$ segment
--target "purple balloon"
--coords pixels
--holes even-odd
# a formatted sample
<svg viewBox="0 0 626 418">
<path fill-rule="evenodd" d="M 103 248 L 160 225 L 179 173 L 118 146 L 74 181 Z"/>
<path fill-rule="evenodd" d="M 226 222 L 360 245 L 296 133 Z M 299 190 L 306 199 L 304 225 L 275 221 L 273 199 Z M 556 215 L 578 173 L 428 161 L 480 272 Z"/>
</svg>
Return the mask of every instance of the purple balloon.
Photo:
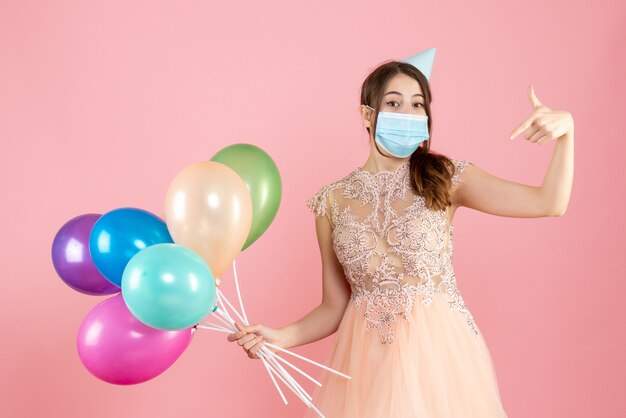
<svg viewBox="0 0 626 418">
<path fill-rule="evenodd" d="M 63 225 L 54 238 L 52 246 L 52 259 L 56 272 L 67 285 L 79 292 L 90 295 L 106 295 L 121 292 L 120 288 L 105 278 L 96 267 L 89 252 L 89 237 L 94 224 L 103 215 L 97 214 L 84 214 L 73 218 Z"/>
<path fill-rule="evenodd" d="M 137 384 L 154 378 L 170 367 L 189 346 L 195 327 L 178 330 L 162 330 L 150 327 L 137 320 L 126 306 L 121 293 L 99 303 L 90 311 L 81 324 L 77 338 L 77 349 L 81 362 L 94 376 L 106 382 L 121 385 Z"/>
</svg>

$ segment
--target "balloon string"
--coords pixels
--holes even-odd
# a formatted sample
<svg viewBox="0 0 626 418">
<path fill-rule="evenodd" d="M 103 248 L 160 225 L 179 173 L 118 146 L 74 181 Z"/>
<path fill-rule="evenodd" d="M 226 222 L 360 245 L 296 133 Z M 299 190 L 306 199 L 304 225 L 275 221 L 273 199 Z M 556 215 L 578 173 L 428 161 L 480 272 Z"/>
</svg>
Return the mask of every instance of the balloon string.
<svg viewBox="0 0 626 418">
<path fill-rule="evenodd" d="M 236 260 L 233 260 L 233 269 L 235 284 L 236 290 L 238 297 L 239 303 L 243 317 L 245 318 L 245 324 L 248 325 L 248 319 L 243 304 L 241 295 L 238 281 L 238 277 L 236 269 Z M 233 309 L 231 304 L 231 308 L 236 312 L 237 312 L 234 308 Z"/>
<path fill-rule="evenodd" d="M 291 389 L 294 394 L 304 402 L 308 406 L 310 406 L 310 402 L 308 398 L 304 396 L 300 390 L 294 386 L 291 379 L 288 378 L 291 377 L 287 374 L 280 375 L 284 372 L 280 371 L 277 371 L 276 367 L 272 361 L 268 359 L 268 364 L 272 365 L 272 370 L 283 382 L 287 387 Z M 260 353 L 261 358 L 266 358 L 266 353 Z"/>
<path fill-rule="evenodd" d="M 247 317 L 246 319 L 242 318 L 242 317 L 237 311 L 223 294 L 219 288 L 217 288 L 218 296 L 219 294 L 220 299 L 226 302 L 228 306 L 232 309 L 240 320 L 246 325 L 248 325 Z"/>
<path fill-rule="evenodd" d="M 288 402 L 282 391 L 279 386 L 274 376 L 275 371 L 269 365 L 267 360 L 263 357 L 260 358 L 263 360 L 263 364 L 267 371 L 275 386 L 285 405 L 289 404 L 288 403 Z M 279 376 L 281 379 L 283 378 Z"/>
<path fill-rule="evenodd" d="M 312 400 L 312 398 L 290 374 L 285 370 L 283 366 L 274 359 L 271 352 L 267 350 L 268 359 L 278 370 L 282 372 L 285 377 L 290 381 L 299 392 L 305 396 L 310 400 Z"/>
<path fill-rule="evenodd" d="M 196 325 L 197 328 L 211 330 L 228 333 L 230 333 L 232 332 L 221 327 L 214 326 L 208 325 Z"/>
<path fill-rule="evenodd" d="M 319 381 L 315 379 L 305 372 L 291 363 L 279 356 L 274 353 L 272 353 L 276 359 L 277 359 L 294 369 L 307 378 L 321 387 L 322 385 Z"/>
<path fill-rule="evenodd" d="M 220 325 L 211 323 L 211 322 L 202 321 L 201 323 L 196 326 L 199 328 L 203 328 L 210 327 L 216 331 L 224 331 L 230 333 L 232 333 L 232 331 Z"/>
<path fill-rule="evenodd" d="M 351 379 L 351 377 L 347 375 L 309 359 L 305 357 L 299 355 L 291 351 L 282 348 L 282 347 L 272 344 L 268 342 L 264 342 L 264 345 L 274 348 L 280 351 L 285 352 L 303 360 L 316 365 L 327 370 L 339 375 L 348 379 Z"/>
<path fill-rule="evenodd" d="M 220 305 L 222 309 L 222 313 L 224 317 L 224 318 L 229 320 L 229 322 L 234 323 L 234 321 L 233 321 L 225 307 L 221 297 L 220 296 L 220 292 L 217 292 L 216 295 L 218 301 L 219 307 Z"/>
<path fill-rule="evenodd" d="M 213 312 L 216 319 L 217 319 L 225 325 L 226 325 L 228 329 L 232 328 L 232 324 L 225 319 L 223 318 L 222 314 L 219 309 Z"/>
</svg>

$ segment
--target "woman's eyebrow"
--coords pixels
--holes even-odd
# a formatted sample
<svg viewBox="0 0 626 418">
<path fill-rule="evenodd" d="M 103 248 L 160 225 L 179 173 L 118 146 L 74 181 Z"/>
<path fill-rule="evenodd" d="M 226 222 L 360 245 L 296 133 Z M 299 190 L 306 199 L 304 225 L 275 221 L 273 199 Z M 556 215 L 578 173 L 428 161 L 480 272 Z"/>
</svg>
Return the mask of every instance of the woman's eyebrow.
<svg viewBox="0 0 626 418">
<path fill-rule="evenodd" d="M 396 91 L 389 91 L 391 92 L 387 92 L 383 97 L 390 94 L 397 94 L 402 95 L 402 94 Z M 419 96 L 424 97 L 424 95 L 422 94 L 415 94 L 412 96 Z"/>
</svg>

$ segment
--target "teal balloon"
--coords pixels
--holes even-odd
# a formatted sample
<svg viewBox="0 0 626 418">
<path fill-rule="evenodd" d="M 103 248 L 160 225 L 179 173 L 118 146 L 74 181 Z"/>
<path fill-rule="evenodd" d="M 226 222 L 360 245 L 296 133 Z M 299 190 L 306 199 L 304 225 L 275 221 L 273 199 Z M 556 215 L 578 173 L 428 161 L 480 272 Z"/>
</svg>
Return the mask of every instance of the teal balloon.
<svg viewBox="0 0 626 418">
<path fill-rule="evenodd" d="M 200 322 L 216 305 L 216 290 L 214 277 L 210 268 L 200 256 L 189 248 L 174 243 L 155 244 L 142 250 L 132 257 L 124 270 L 121 284 L 122 296 L 130 312 L 141 322 L 151 327 L 164 330 L 179 330 L 191 327 Z"/>
<path fill-rule="evenodd" d="M 236 171 L 248 188 L 253 204 L 253 214 L 250 232 L 242 248 L 242 252 L 264 233 L 275 218 L 279 207 L 282 195 L 282 184 L 280 174 L 277 166 L 271 157 L 262 149 L 252 144 L 238 143 L 226 147 L 217 152 L 210 160 L 221 163 Z"/>
</svg>

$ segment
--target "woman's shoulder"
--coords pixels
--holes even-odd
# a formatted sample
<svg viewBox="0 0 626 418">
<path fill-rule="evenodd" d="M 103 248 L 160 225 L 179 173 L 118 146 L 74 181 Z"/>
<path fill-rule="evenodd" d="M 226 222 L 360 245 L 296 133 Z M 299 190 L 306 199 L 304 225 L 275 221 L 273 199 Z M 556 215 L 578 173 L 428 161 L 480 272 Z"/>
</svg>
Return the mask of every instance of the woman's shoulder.
<svg viewBox="0 0 626 418">
<path fill-rule="evenodd" d="M 457 156 L 445 155 L 448 159 L 452 161 L 454 167 L 454 171 L 452 173 L 452 184 L 455 185 L 463 182 L 463 175 L 466 171 L 468 167 L 472 163 L 470 160 L 461 158 Z"/>
<path fill-rule="evenodd" d="M 307 201 L 307 207 L 317 215 L 325 215 L 326 211 L 332 200 L 332 192 L 337 189 L 345 187 L 353 176 L 358 170 L 357 168 L 337 179 L 322 185 Z"/>
</svg>

